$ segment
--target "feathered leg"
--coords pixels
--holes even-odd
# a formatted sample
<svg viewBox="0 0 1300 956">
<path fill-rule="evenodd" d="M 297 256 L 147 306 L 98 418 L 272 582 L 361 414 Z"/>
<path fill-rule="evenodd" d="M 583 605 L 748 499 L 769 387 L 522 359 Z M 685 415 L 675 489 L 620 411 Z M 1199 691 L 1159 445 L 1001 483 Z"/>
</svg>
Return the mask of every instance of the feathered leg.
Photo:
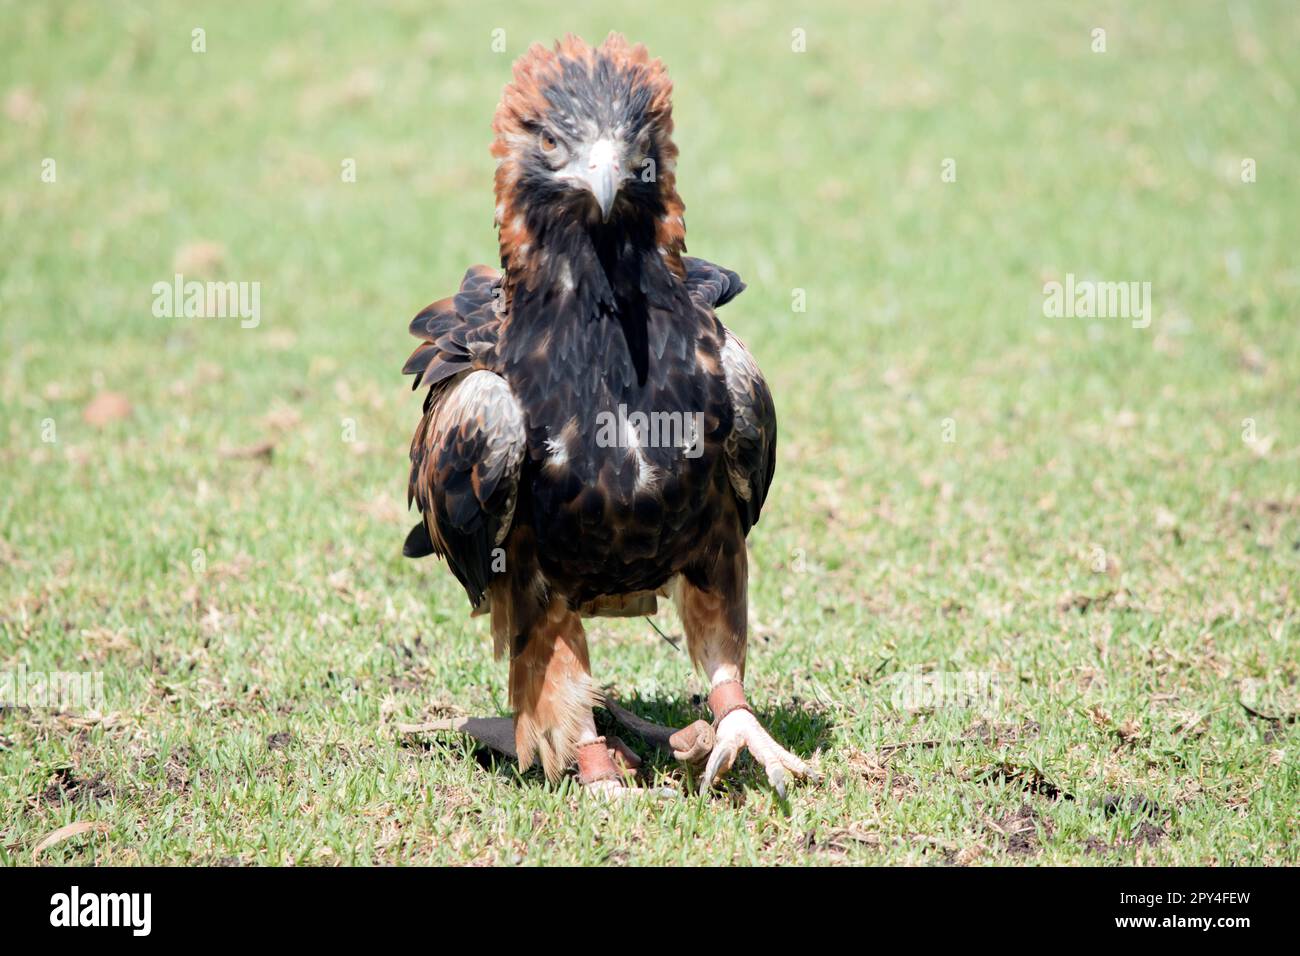
<svg viewBox="0 0 1300 956">
<path fill-rule="evenodd" d="M 590 789 L 605 796 L 638 791 L 625 785 L 624 777 L 639 761 L 616 737 L 608 741 L 598 734 L 592 709 L 597 700 L 590 675 L 589 654 L 580 616 L 556 598 L 513 650 L 510 665 L 510 701 L 514 710 L 515 744 L 521 769 L 527 769 L 538 756 L 549 780 L 556 781 L 576 760 L 580 782 Z"/>
<path fill-rule="evenodd" d="M 735 554 L 722 554 L 716 562 L 707 589 L 693 585 L 684 575 L 676 579 L 672 593 L 683 624 L 692 661 L 710 681 L 709 704 L 714 716 L 715 741 L 703 774 L 701 792 L 706 792 L 716 778 L 729 771 L 742 749 L 748 748 L 753 757 L 763 766 L 774 789 L 783 800 L 787 772 L 799 778 L 820 779 L 806 763 L 776 743 L 748 707 L 743 687 L 747 638 L 747 562 L 743 539 Z"/>
</svg>

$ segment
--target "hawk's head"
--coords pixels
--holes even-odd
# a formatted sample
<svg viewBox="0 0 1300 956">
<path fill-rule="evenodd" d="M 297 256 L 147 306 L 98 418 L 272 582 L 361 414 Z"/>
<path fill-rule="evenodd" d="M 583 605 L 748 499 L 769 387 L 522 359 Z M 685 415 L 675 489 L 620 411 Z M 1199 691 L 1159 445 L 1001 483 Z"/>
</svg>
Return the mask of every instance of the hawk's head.
<svg viewBox="0 0 1300 956">
<path fill-rule="evenodd" d="M 506 86 L 492 126 L 496 134 L 491 153 L 497 157 L 496 194 L 503 266 L 524 269 L 530 252 L 540 251 L 550 237 L 581 229 L 591 233 L 634 235 L 654 243 L 673 270 L 681 274 L 680 254 L 684 247 L 683 205 L 675 190 L 676 148 L 672 141 L 671 84 L 661 60 L 651 59 L 643 45 L 629 46 L 623 37 L 612 33 L 600 47 L 591 47 L 574 35 L 567 36 L 551 50 L 536 44 L 515 63 L 513 82 Z"/>
</svg>

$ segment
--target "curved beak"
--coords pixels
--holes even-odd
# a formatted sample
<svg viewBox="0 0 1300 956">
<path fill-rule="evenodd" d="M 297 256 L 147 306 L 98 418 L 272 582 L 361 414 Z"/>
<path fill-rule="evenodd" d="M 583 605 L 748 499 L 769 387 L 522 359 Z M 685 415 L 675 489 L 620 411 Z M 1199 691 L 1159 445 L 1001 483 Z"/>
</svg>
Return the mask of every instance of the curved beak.
<svg viewBox="0 0 1300 956">
<path fill-rule="evenodd" d="M 594 143 L 589 151 L 585 168 L 581 173 L 583 180 L 594 197 L 600 210 L 602 222 L 607 222 L 619 188 L 623 179 L 618 149 L 614 143 L 606 139 L 601 139 Z"/>
</svg>

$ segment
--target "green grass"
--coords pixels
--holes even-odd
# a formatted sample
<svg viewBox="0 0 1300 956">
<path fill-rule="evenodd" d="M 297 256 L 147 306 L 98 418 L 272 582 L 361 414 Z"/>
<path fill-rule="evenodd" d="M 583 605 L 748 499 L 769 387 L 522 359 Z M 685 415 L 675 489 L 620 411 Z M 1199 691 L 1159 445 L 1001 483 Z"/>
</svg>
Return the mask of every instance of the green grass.
<svg viewBox="0 0 1300 956">
<path fill-rule="evenodd" d="M 1250 716 L 1300 713 L 1300 354 L 1299 16 L 1291 2 L 823 4 L 800 14 L 773 0 L 732 5 L 556 3 L 472 5 L 303 3 L 290 13 L 256 5 L 0 1 L 0 404 L 0 670 L 102 672 L 102 714 L 0 709 L 0 861 L 29 864 L 42 837 L 74 820 L 108 825 L 45 850 L 44 863 L 865 863 L 1294 864 L 1300 861 L 1300 725 Z M 615 27 L 644 42 L 671 67 L 691 251 L 740 271 L 750 288 L 722 314 L 757 356 L 777 397 L 782 433 L 777 480 L 752 544 L 750 696 L 777 736 L 814 759 L 827 778 L 779 805 L 748 758 L 714 797 L 605 807 L 449 740 L 401 739 L 391 725 L 449 712 L 505 713 L 505 673 L 445 566 L 402 560 L 406 447 L 419 407 L 401 375 L 411 314 L 453 289 L 466 265 L 494 261 L 489 120 L 515 55 L 571 29 L 596 39 Z M 700 717 L 698 676 L 642 621 L 600 621 L 589 628 L 596 677 L 654 717 Z M 196 264 L 193 243 L 215 242 L 214 274 L 261 284 L 261 324 L 153 317 L 151 285 Z M 1153 322 L 1044 318 L 1042 283 L 1063 276 L 1152 282 Z M 926 673 L 995 675 L 1000 694 L 976 708 L 951 698 L 915 712 L 894 706 L 895 688 Z M 102 391 L 125 394 L 133 413 L 98 429 L 82 413 Z M 674 765 L 656 763 L 650 777 L 694 793 Z M 274 440 L 271 461 L 221 453 Z M 190 52 L 192 28 L 206 29 L 207 53 Z M 492 29 L 506 29 L 507 54 L 491 52 Z M 807 30 L 807 53 L 790 51 L 793 28 Z M 1242 158 L 1256 160 L 1257 182 L 1241 182 Z M 57 182 L 41 182 L 43 158 L 57 161 Z M 1096 26 L 1107 29 L 1106 53 L 1090 50 Z M 356 159 L 357 182 L 341 182 L 343 159 Z M 943 159 L 957 160 L 957 182 L 941 181 Z"/>
</svg>

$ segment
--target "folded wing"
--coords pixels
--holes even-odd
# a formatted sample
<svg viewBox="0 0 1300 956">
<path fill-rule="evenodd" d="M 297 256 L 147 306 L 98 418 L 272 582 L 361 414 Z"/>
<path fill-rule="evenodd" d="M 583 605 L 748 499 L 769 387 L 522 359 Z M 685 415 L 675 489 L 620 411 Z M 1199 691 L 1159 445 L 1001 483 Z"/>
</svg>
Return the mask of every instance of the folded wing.
<svg viewBox="0 0 1300 956">
<path fill-rule="evenodd" d="M 500 319 L 496 307 L 499 273 L 481 265 L 468 272 L 457 295 L 429 306 L 411 324 L 411 332 L 423 340 L 403 369 L 416 375 L 416 386 L 430 386 L 423 415 L 412 441 L 408 501 L 416 504 L 423 517 L 407 538 L 403 553 L 412 558 L 433 553 L 445 558 L 475 607 L 481 603 L 491 577 L 504 569 L 503 544 L 512 523 L 526 441 L 523 412 L 505 379 L 492 370 Z"/>
<path fill-rule="evenodd" d="M 777 425 L 773 399 L 757 364 L 742 342 L 726 329 L 721 356 L 725 378 L 734 413 L 733 428 L 725 443 L 724 451 L 729 480 L 738 502 L 741 520 L 745 533 L 757 522 L 775 471 Z M 698 258 L 683 257 L 687 290 L 697 302 L 711 310 L 721 307 L 745 289 L 745 284 L 735 272 Z"/>
<path fill-rule="evenodd" d="M 422 512 L 425 537 L 416 528 L 408 539 L 407 556 L 427 544 L 429 551 L 445 558 L 475 607 L 481 603 L 491 577 L 505 570 L 502 547 L 512 523 L 526 441 L 523 413 L 504 379 L 489 370 L 473 370 L 434 386 L 428 407 L 412 442 L 409 496 Z"/>
<path fill-rule="evenodd" d="M 758 366 L 742 342 L 731 331 L 726 331 L 722 355 L 722 364 L 734 414 L 733 428 L 724 445 L 724 454 L 730 482 L 738 502 L 742 526 L 746 533 L 757 522 L 775 471 L 777 427 L 774 401 Z"/>
</svg>

